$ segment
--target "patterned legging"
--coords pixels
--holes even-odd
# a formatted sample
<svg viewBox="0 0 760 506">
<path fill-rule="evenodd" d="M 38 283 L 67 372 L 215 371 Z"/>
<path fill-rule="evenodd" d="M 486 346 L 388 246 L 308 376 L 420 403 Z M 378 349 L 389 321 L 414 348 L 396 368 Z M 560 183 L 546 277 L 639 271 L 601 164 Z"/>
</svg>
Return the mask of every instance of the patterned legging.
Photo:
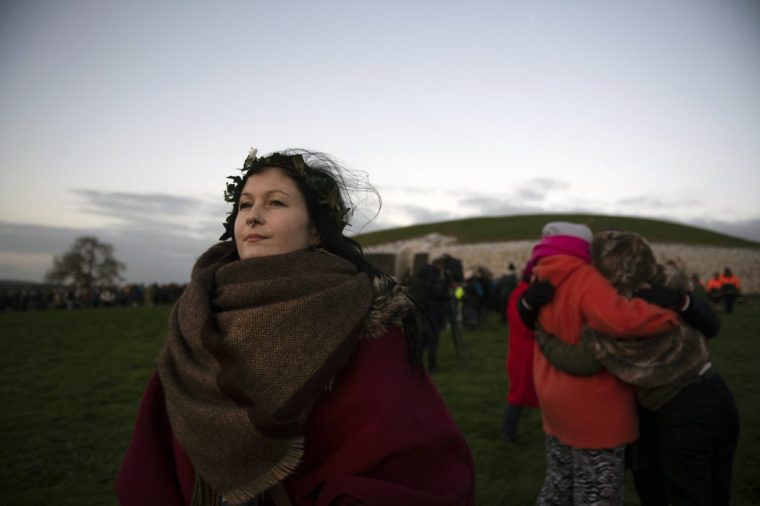
<svg viewBox="0 0 760 506">
<path fill-rule="evenodd" d="M 546 473 L 544 482 L 536 506 L 622 506 L 624 494 L 624 445 L 607 449 L 580 449 L 569 446 L 548 435 L 545 439 L 546 453 Z"/>
</svg>

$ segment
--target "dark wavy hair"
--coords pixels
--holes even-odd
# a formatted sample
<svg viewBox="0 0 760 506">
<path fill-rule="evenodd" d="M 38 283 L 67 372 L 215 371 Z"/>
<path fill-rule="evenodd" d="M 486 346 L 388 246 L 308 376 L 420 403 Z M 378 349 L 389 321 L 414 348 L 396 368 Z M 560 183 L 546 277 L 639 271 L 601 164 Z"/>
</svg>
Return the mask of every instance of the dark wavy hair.
<svg viewBox="0 0 760 506">
<path fill-rule="evenodd" d="M 319 236 L 321 248 L 353 263 L 360 271 L 366 273 L 372 281 L 379 279 L 391 287 L 397 284 L 391 277 L 368 262 L 359 243 L 344 233 L 355 211 L 350 192 L 363 192 L 372 194 L 377 198 L 378 208 L 377 215 L 382 202 L 377 190 L 355 173 L 341 166 L 327 154 L 299 149 L 287 149 L 259 157 L 253 152 L 246 158 L 241 176 L 230 176 L 224 200 L 234 204 L 224 224 L 225 230 L 219 240 L 234 239 L 234 225 L 238 212 L 238 202 L 248 177 L 273 167 L 278 168 L 294 181 L 306 201 L 309 217 Z M 412 364 L 421 364 L 419 329 L 411 322 L 404 322 L 404 328 Z"/>
<path fill-rule="evenodd" d="M 348 171 L 326 154 L 298 149 L 288 149 L 257 158 L 249 156 L 245 161 L 242 176 L 231 176 L 225 194 L 226 200 L 232 203 L 233 207 L 224 224 L 225 232 L 219 240 L 234 239 L 234 225 L 238 212 L 237 204 L 246 181 L 252 175 L 260 173 L 269 168 L 275 167 L 280 169 L 295 182 L 306 202 L 310 220 L 317 230 L 322 248 L 355 264 L 359 270 L 374 278 L 385 275 L 364 259 L 362 247 L 358 242 L 344 234 L 353 214 L 352 202 L 347 179 Z M 380 196 L 374 188 L 367 184 L 359 189 L 373 193 L 380 203 Z M 351 190 L 358 186 L 357 182 L 351 181 Z"/>
</svg>

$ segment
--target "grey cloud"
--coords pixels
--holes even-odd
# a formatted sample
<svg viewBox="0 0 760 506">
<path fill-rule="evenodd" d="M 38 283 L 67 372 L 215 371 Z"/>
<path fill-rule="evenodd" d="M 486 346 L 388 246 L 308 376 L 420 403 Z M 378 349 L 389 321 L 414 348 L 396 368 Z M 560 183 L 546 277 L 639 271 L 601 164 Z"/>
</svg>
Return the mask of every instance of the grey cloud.
<svg viewBox="0 0 760 506">
<path fill-rule="evenodd" d="M 412 186 L 397 184 L 386 184 L 382 185 L 378 185 L 377 190 L 382 194 L 388 192 L 399 191 L 413 193 L 427 193 L 431 191 L 437 191 L 441 189 L 433 186 Z"/>
<path fill-rule="evenodd" d="M 533 178 L 528 180 L 516 182 L 515 186 L 508 186 L 502 189 L 488 188 L 488 192 L 446 188 L 441 192 L 447 197 L 457 202 L 461 206 L 473 207 L 491 214 L 495 212 L 512 213 L 545 212 L 545 209 L 538 208 L 534 205 L 544 201 L 550 192 L 566 189 L 571 185 L 565 180 L 546 178 Z M 417 187 L 398 185 L 386 185 L 381 188 L 382 192 L 397 190 L 412 194 L 428 195 L 439 190 L 434 187 Z M 501 199 L 494 199 L 493 194 L 503 195 Z M 463 215 L 461 213 L 449 213 L 451 217 Z M 411 209 L 414 206 L 407 206 Z"/>
<path fill-rule="evenodd" d="M 222 202 L 213 202 L 195 198 L 183 197 L 168 194 L 150 193 L 104 192 L 102 191 L 83 189 L 71 190 L 76 195 L 82 200 L 82 211 L 91 214 L 121 219 L 125 222 L 138 222 L 142 221 L 157 222 L 173 221 L 177 219 L 196 218 L 199 212 L 221 216 L 228 210 L 228 205 Z"/>
<path fill-rule="evenodd" d="M 569 182 L 562 180 L 547 178 L 534 178 L 525 182 L 520 189 L 533 188 L 544 190 L 544 192 L 566 189 L 570 186 Z"/>
<path fill-rule="evenodd" d="M 631 205 L 635 206 L 646 205 L 660 205 L 658 200 L 652 197 L 648 196 L 639 196 L 635 197 L 631 197 L 618 200 L 616 204 L 623 205 Z"/>
<path fill-rule="evenodd" d="M 382 230 L 394 228 L 401 226 L 400 224 L 394 223 L 390 221 L 381 219 L 378 218 L 369 222 L 361 224 L 362 225 L 356 227 L 352 227 L 348 235 L 353 236 L 372 232 Z"/>
<path fill-rule="evenodd" d="M 641 207 L 664 208 L 691 206 L 699 205 L 701 203 L 696 199 L 679 199 L 667 200 L 647 195 L 637 196 L 621 199 L 617 201 L 617 205 Z"/>
<path fill-rule="evenodd" d="M 54 227 L 18 223 L 0 222 L 0 250 L 12 253 L 24 254 L 29 253 L 56 254 L 62 252 L 61 246 L 65 247 L 72 242 L 74 238 L 83 235 L 89 235 L 95 233 L 93 229 Z"/>
<path fill-rule="evenodd" d="M 528 201 L 532 200 L 535 201 L 543 201 L 547 193 L 536 190 L 530 188 L 526 188 L 519 192 L 519 196 L 521 200 Z"/>
<path fill-rule="evenodd" d="M 52 260 L 46 261 L 40 261 L 19 263 L 15 262 L 11 259 L 7 259 L 2 256 L 2 252 L 0 252 L 0 280 L 25 281 L 41 281 L 42 275 L 52 264 Z"/>
<path fill-rule="evenodd" d="M 168 215 L 176 213 L 187 212 L 203 204 L 197 199 L 176 196 L 167 194 L 153 193 L 146 194 L 119 192 L 104 192 L 95 190 L 77 189 L 71 191 L 85 200 L 85 210 L 91 213 L 114 217 L 119 217 Z"/>
<path fill-rule="evenodd" d="M 700 219 L 691 221 L 691 223 L 697 226 L 734 236 L 760 242 L 760 218 L 753 218 L 755 219 L 741 220 L 733 222 L 717 220 Z"/>
<path fill-rule="evenodd" d="M 545 212 L 545 209 L 534 206 L 523 204 L 508 197 L 500 199 L 482 196 L 474 196 L 461 199 L 458 205 L 474 209 L 474 216 L 485 215 L 501 215 L 524 214 L 538 213 Z"/>
<path fill-rule="evenodd" d="M 119 219 L 119 223 L 113 226 L 114 230 L 129 232 L 153 231 L 157 233 L 180 236 L 187 235 L 198 237 L 218 237 L 223 231 L 222 224 L 229 209 L 228 205 L 222 202 L 212 202 L 199 199 L 156 193 L 147 194 L 118 192 L 105 192 L 93 190 L 79 189 L 73 191 L 82 201 L 82 211 L 89 214 Z"/>
<path fill-rule="evenodd" d="M 113 244 L 120 259 L 127 264 L 127 279 L 135 281 L 185 282 L 189 279 L 192 266 L 196 258 L 217 240 L 218 234 L 204 239 L 189 235 L 172 235 L 152 230 L 145 230 L 127 234 L 117 233 L 113 235 L 108 234 L 104 235 L 104 239 Z"/>
<path fill-rule="evenodd" d="M 546 209 L 536 206 L 544 201 L 549 193 L 570 187 L 568 182 L 562 180 L 546 178 L 533 178 L 510 188 L 506 188 L 500 192 L 491 191 L 487 194 L 483 192 L 470 192 L 466 195 L 459 194 L 459 204 L 465 206 L 470 206 L 480 209 L 485 213 L 522 214 L 532 212 L 545 212 Z M 493 197 L 494 193 L 498 193 L 503 196 L 499 198 Z"/>
<path fill-rule="evenodd" d="M 28 281 L 41 281 L 44 275 L 52 266 L 53 256 L 62 252 L 66 246 L 71 244 L 76 236 L 88 234 L 90 230 L 49 227 L 4 222 L 0 222 L 0 279 L 4 279 Z"/>
<path fill-rule="evenodd" d="M 384 205 L 383 209 L 393 208 L 394 212 L 399 212 L 410 218 L 413 224 L 419 224 L 445 221 L 456 218 L 458 215 L 448 212 L 443 212 L 423 207 L 411 205 Z M 400 223 L 388 218 L 386 213 L 381 212 L 379 216 L 374 217 L 371 221 L 359 218 L 354 220 L 354 224 L 349 231 L 351 235 L 367 233 L 375 231 L 405 226 L 409 220 L 405 218 L 404 223 Z"/>
<path fill-rule="evenodd" d="M 445 221 L 453 217 L 452 213 L 433 210 L 425 207 L 410 205 L 404 205 L 402 206 L 394 206 L 398 209 L 400 209 L 407 214 L 411 216 L 414 223 L 428 223 L 432 222 Z"/>
<path fill-rule="evenodd" d="M 561 180 L 546 178 L 533 178 L 522 183 L 512 191 L 512 199 L 523 203 L 544 201 L 547 195 L 554 191 L 566 189 L 571 185 L 568 182 Z"/>
<path fill-rule="evenodd" d="M 109 228 L 73 228 L 51 227 L 2 222 L 0 226 L 0 253 L 49 255 L 53 256 L 62 254 L 71 246 L 76 238 L 83 235 L 95 235 L 102 241 L 113 244 L 115 256 L 126 265 L 125 280 L 135 282 L 184 282 L 188 280 L 193 262 L 205 249 L 215 242 L 216 237 L 203 239 L 196 238 L 190 235 L 175 235 L 149 229 L 136 229 L 126 232 Z M 25 268 L 22 273 L 30 280 L 41 281 L 51 264 Z M 3 264 L 0 268 L 0 278 L 17 278 L 21 271 L 18 266 Z"/>
<path fill-rule="evenodd" d="M 226 204 L 164 194 L 145 194 L 118 192 L 105 192 L 81 189 L 73 191 L 80 200 L 84 213 L 118 219 L 117 223 L 95 228 L 74 228 L 52 227 L 0 222 L 0 253 L 18 254 L 59 255 L 66 251 L 77 237 L 84 235 L 95 235 L 101 240 L 114 245 L 116 257 L 126 264 L 125 280 L 137 282 L 183 282 L 188 279 L 193 262 L 205 249 L 216 241 L 223 231 L 222 223 L 228 211 Z M 32 273 L 28 264 L 22 274 L 41 281 L 50 265 L 37 265 Z M 7 262 L 0 266 L 0 277 L 16 277 L 23 272 Z"/>
<path fill-rule="evenodd" d="M 685 209 L 702 208 L 703 202 L 695 198 L 683 197 L 670 199 L 645 195 L 641 195 L 618 200 L 616 205 L 632 207 L 632 214 L 651 215 L 653 211 L 659 219 L 673 219 L 665 213 L 678 208 Z M 675 221 L 683 221 L 693 225 L 725 234 L 760 242 L 760 217 L 741 220 L 724 220 L 708 218 L 694 218 Z"/>
</svg>

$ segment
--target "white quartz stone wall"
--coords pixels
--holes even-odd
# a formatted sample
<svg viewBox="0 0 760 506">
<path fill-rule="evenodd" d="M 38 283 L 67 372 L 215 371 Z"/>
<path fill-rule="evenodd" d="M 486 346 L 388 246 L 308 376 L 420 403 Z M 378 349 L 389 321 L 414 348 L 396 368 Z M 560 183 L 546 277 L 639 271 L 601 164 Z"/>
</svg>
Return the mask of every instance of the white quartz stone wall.
<svg viewBox="0 0 760 506">
<path fill-rule="evenodd" d="M 455 238 L 443 236 L 439 234 L 431 234 L 423 237 L 364 248 L 368 252 L 391 252 L 397 254 L 396 272 L 400 275 L 409 270 L 415 253 L 428 252 L 431 259 L 446 253 L 462 260 L 465 272 L 480 266 L 487 267 L 495 276 L 502 275 L 510 262 L 514 263 L 519 273 L 529 258 L 534 241 L 521 241 L 469 244 L 457 244 Z M 760 293 L 760 249 L 681 245 L 656 243 L 651 245 L 659 262 L 671 259 L 682 262 L 690 273 L 696 272 L 703 281 L 710 277 L 714 271 L 722 271 L 727 265 L 740 277 L 743 293 Z"/>
</svg>

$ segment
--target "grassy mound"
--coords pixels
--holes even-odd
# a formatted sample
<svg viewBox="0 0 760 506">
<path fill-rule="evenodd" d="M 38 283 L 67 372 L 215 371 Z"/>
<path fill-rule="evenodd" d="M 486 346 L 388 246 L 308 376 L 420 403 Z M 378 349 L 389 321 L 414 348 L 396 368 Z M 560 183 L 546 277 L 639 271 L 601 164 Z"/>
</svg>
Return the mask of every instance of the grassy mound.
<svg viewBox="0 0 760 506">
<path fill-rule="evenodd" d="M 360 235 L 355 238 L 364 246 L 369 246 L 418 237 L 433 233 L 456 237 L 460 243 L 474 243 L 525 240 L 537 240 L 544 224 L 550 221 L 566 221 L 588 224 L 594 232 L 610 228 L 617 228 L 637 232 L 651 242 L 738 247 L 760 248 L 760 243 L 734 237 L 683 224 L 643 218 L 582 214 L 542 214 L 499 217 L 488 217 L 457 220 L 411 226 L 374 232 Z"/>
</svg>

